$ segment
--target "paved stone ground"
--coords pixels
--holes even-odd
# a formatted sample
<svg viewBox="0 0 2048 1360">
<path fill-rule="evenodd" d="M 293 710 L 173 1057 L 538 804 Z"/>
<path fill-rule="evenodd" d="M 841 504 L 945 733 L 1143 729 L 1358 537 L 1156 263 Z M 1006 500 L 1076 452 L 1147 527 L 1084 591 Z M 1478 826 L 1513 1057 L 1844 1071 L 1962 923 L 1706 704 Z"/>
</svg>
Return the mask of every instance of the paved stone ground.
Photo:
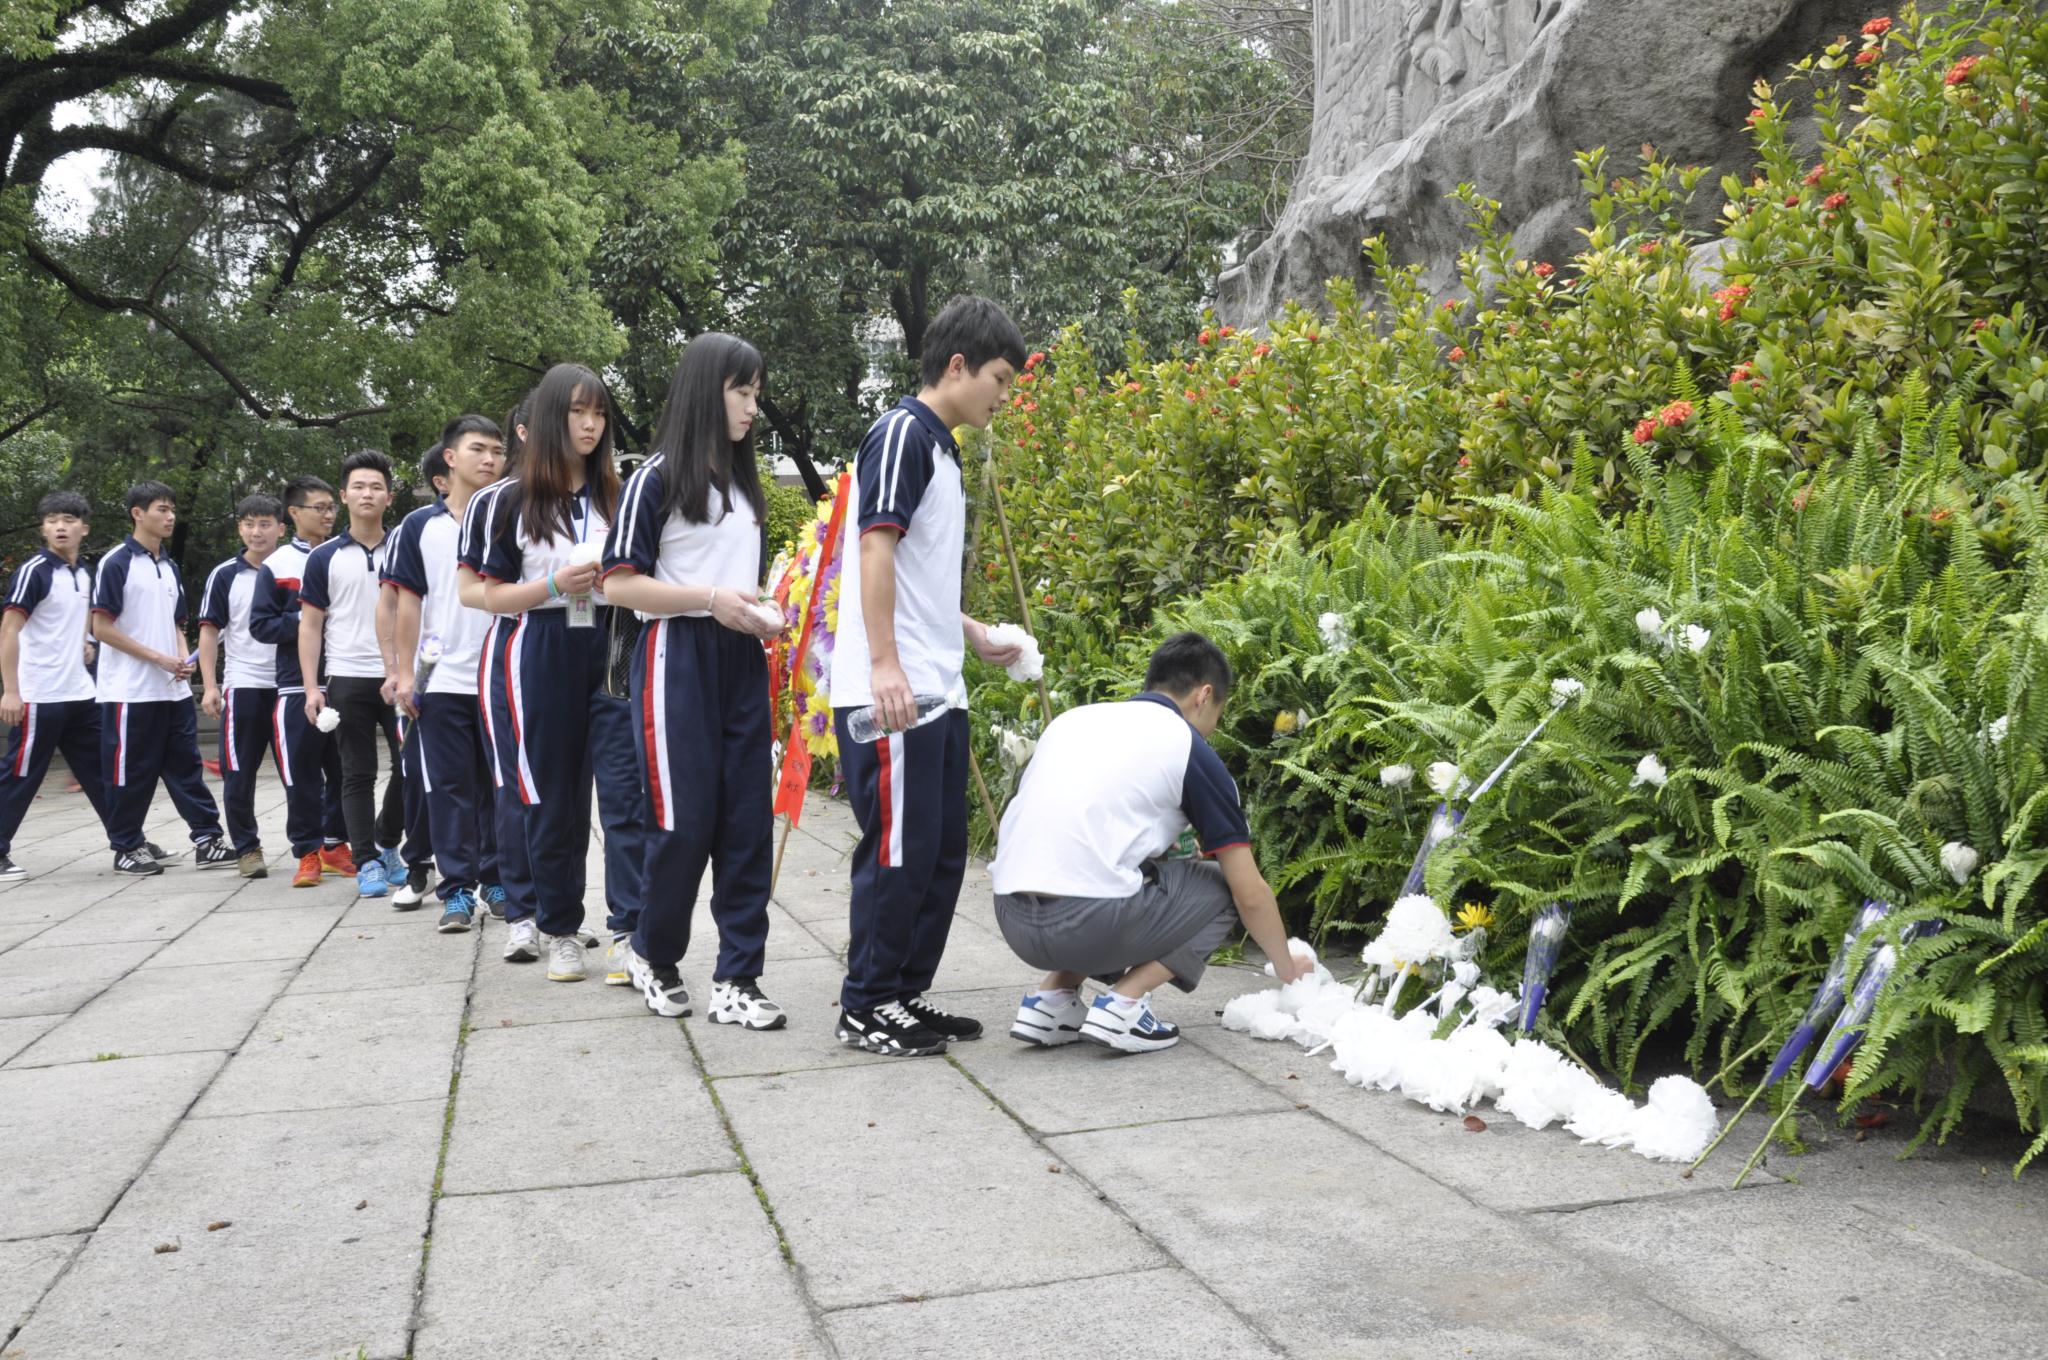
<svg viewBox="0 0 2048 1360">
<path fill-rule="evenodd" d="M 55 777 L 14 851 L 35 876 L 0 894 L 0 1356 L 15 1358 L 433 1357 L 1022 1356 L 1102 1349 L 1143 1356 L 2012 1356 L 2048 1349 L 2048 1174 L 2011 1182 L 2012 1137 L 1950 1147 L 1899 1164 L 1896 1129 L 1774 1161 L 1755 1187 L 1729 1193 L 1733 1158 L 1684 1183 L 1674 1169 L 1495 1120 L 1484 1134 L 1391 1097 L 1355 1091 L 1297 1050 L 1220 1032 L 1215 1011 L 1259 976 L 1216 968 L 1198 994 L 1162 1003 L 1189 1039 L 1167 1054 L 1127 1060 L 1085 1047 L 1032 1051 L 1001 1036 L 1028 975 L 996 935 L 978 865 L 940 978 L 946 1001 L 994 1032 L 939 1061 L 886 1061 L 842 1050 L 830 1036 L 844 926 L 846 813 L 816 804 L 791 846 L 774 917 L 768 987 L 793 1013 L 787 1032 L 763 1035 L 650 1017 L 624 989 L 554 983 L 498 959 L 503 927 L 452 937 L 337 883 L 294 892 L 281 852 L 263 883 L 181 865 L 152 881 L 114 878 L 88 808 Z M 692 989 L 708 991 L 709 922 L 700 921 Z M 265 829 L 282 848 L 278 789 L 264 786 Z M 161 817 L 152 834 L 169 845 L 183 830 Z"/>
</svg>

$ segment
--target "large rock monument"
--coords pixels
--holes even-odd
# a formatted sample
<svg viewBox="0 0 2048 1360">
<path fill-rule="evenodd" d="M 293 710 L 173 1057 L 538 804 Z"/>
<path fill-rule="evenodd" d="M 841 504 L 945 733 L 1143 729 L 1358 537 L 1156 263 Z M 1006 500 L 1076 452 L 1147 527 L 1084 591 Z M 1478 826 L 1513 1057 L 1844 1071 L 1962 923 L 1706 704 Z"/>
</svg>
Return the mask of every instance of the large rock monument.
<svg viewBox="0 0 2048 1360">
<path fill-rule="evenodd" d="M 1788 65 L 1883 11 L 1883 0 L 1316 0 L 1314 7 L 1315 103 L 1310 146 L 1274 235 L 1220 281 L 1220 312 L 1246 325 L 1276 315 L 1289 299 L 1317 305 L 1330 277 L 1367 278 L 1361 240 L 1384 234 L 1396 261 L 1427 263 L 1426 283 L 1440 293 L 1455 285 L 1455 256 L 1470 240 L 1462 207 L 1447 196 L 1464 181 L 1497 200 L 1523 254 L 1563 258 L 1580 247 L 1584 213 L 1573 153 L 1608 146 L 1611 173 L 1629 174 L 1639 147 L 1649 142 L 1670 158 L 1729 170 L 1747 165 L 1751 153 L 1744 127 L 1753 81 L 1778 78 Z M 1711 183 L 1702 185 L 1696 225 L 1709 229 L 1721 196 Z"/>
</svg>

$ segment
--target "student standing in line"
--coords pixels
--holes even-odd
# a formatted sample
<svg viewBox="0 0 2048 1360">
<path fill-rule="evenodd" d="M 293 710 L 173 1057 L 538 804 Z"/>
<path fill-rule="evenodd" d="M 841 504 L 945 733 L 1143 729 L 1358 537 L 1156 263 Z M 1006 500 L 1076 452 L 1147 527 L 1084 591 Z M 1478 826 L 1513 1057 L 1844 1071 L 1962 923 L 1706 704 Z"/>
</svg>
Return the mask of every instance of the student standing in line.
<svg viewBox="0 0 2048 1360">
<path fill-rule="evenodd" d="M 392 877 L 405 877 L 398 847 L 403 835 L 403 779 L 395 709 L 383 700 L 384 664 L 374 628 L 380 576 L 388 541 L 382 518 L 391 501 L 391 464 L 384 453 L 366 449 L 347 456 L 342 465 L 341 499 L 349 515 L 349 527 L 309 554 L 301 587 L 301 624 L 298 643 L 302 673 L 306 676 L 304 703 L 307 719 L 316 723 L 330 696 L 340 720 L 334 734 L 340 746 L 343 774 L 342 801 L 360 897 L 385 897 Z M 380 808 L 377 801 L 378 741 L 380 734 L 391 755 L 391 772 Z M 318 681 L 324 664 L 326 683 Z"/>
<path fill-rule="evenodd" d="M 837 1033 L 842 1043 L 885 1055 L 924 1056 L 943 1052 L 948 1041 L 980 1038 L 980 1022 L 950 1015 L 925 999 L 945 947 L 967 859 L 968 722 L 963 679 L 963 637 L 985 661 L 1002 667 L 1018 659 L 1020 648 L 990 645 L 985 626 L 960 612 L 966 500 L 954 427 L 987 428 L 1026 357 L 1021 332 L 999 306 L 983 297 L 955 297 L 926 330 L 921 361 L 922 390 L 883 415 L 867 432 L 855 461 L 854 496 L 838 548 L 844 572 L 830 683 L 843 777 L 861 835 L 852 861 L 849 946 Z M 847 720 L 872 706 L 886 733 L 868 744 L 852 740 Z M 947 701 L 932 719 L 919 725 L 920 698 Z"/>
<path fill-rule="evenodd" d="M 617 503 L 619 484 L 612 456 L 613 408 L 609 393 L 593 371 L 562 363 L 550 369 L 532 395 L 530 427 L 516 474 L 501 493 L 476 496 L 468 510 L 483 554 L 476 566 L 489 612 L 518 616 L 499 661 L 508 696 L 515 756 L 505 780 L 526 805 L 527 846 L 540 934 L 546 939 L 549 981 L 579 981 L 586 976 L 580 939 L 593 776 L 604 833 L 606 891 L 612 940 L 605 981 L 626 985 L 625 955 L 643 903 L 645 839 L 629 701 L 606 693 L 611 615 L 598 581 L 598 558 Z"/>
<path fill-rule="evenodd" d="M 440 450 L 448 491 L 445 499 L 413 512 L 399 525 L 384 578 L 399 593 L 396 646 L 397 702 L 402 712 L 413 714 L 413 738 L 420 751 L 420 796 L 428 811 L 439 872 L 440 932 L 469 931 L 485 895 L 499 890 L 489 755 L 477 704 L 478 664 L 491 628 L 491 616 L 462 606 L 455 590 L 461 518 L 475 494 L 496 480 L 503 439 L 498 426 L 486 417 L 466 414 L 445 428 Z M 422 685 L 419 672 L 430 656 L 433 663 Z"/>
<path fill-rule="evenodd" d="M 221 563 L 209 575 L 202 593 L 198 654 L 203 687 L 202 710 L 220 720 L 220 763 L 223 784 L 222 799 L 227 829 L 243 878 L 265 878 L 267 871 L 254 810 L 255 783 L 269 739 L 271 715 L 276 703 L 275 648 L 258 643 L 249 628 L 260 566 L 275 550 L 283 531 L 283 506 L 275 497 L 259 494 L 246 497 L 236 506 L 237 527 L 245 550 Z M 224 675 L 220 657 L 223 641 L 227 645 Z"/>
<path fill-rule="evenodd" d="M 422 743 L 418 731 L 417 712 L 398 702 L 398 660 L 397 627 L 401 589 L 389 573 L 406 535 L 406 527 L 420 512 L 415 510 L 401 516 L 380 574 L 376 627 L 385 676 L 380 696 L 396 710 L 401 742 L 399 760 L 404 776 L 402 814 L 405 833 L 400 855 L 405 867 L 404 880 L 391 883 L 394 909 L 416 909 L 427 897 L 434 860 L 429 813 L 424 801 Z M 423 454 L 419 470 L 423 482 L 433 493 L 433 508 L 441 505 L 448 495 L 448 468 L 443 443 L 438 443 Z"/>
<path fill-rule="evenodd" d="M 61 491 L 45 495 L 38 504 L 39 525 L 45 546 L 15 571 L 0 619 L 0 678 L 6 689 L 0 700 L 0 723 L 13 729 L 0 772 L 0 881 L 24 878 L 28 872 L 11 859 L 12 841 L 45 776 L 53 753 L 60 752 L 104 826 L 110 824 L 101 767 L 100 722 L 93 678 L 87 668 L 94 648 L 89 621 L 94 575 L 78 561 L 90 524 L 90 504 L 77 492 Z"/>
<path fill-rule="evenodd" d="M 101 560 L 95 577 L 93 631 L 103 650 L 98 660 L 97 689 L 101 715 L 101 754 L 116 872 L 143 875 L 162 873 L 161 863 L 149 853 L 142 828 L 159 777 L 191 831 L 197 868 L 210 870 L 235 864 L 235 855 L 223 837 L 217 805 L 205 784 L 188 677 L 194 667 L 186 652 L 186 598 L 177 569 L 163 549 L 176 524 L 176 493 L 159 481 L 135 483 L 126 497 L 132 532 Z"/>
<path fill-rule="evenodd" d="M 644 904 L 628 958 L 628 971 L 650 1009 L 664 1017 L 690 1014 L 689 995 L 676 966 L 687 951 L 698 890 L 707 864 L 712 870 L 711 911 L 720 937 L 708 1015 L 713 1021 L 762 1030 L 782 1028 L 788 1017 L 758 986 L 765 965 L 772 858 L 772 727 L 763 641 L 784 630 L 778 611 L 759 609 L 766 506 L 751 436 L 764 376 L 761 356 L 753 346 L 731 335 L 710 332 L 692 340 L 682 354 L 647 460 L 626 485 L 615 531 L 607 539 L 604 582 L 614 608 L 635 608 L 643 622 L 633 668 L 634 733 L 645 790 L 648 844 L 646 882 L 661 885 Z"/>
<path fill-rule="evenodd" d="M 293 888 L 317 887 L 324 876 L 355 876 L 356 868 L 346 844 L 340 794 L 342 778 L 337 744 L 308 720 L 303 705 L 304 684 L 298 651 L 299 597 L 307 558 L 331 536 L 338 506 L 331 486 L 316 476 L 302 475 L 287 482 L 283 499 L 293 536 L 267 558 L 258 572 L 251 612 L 251 633 L 259 643 L 274 646 L 278 697 L 269 722 L 273 749 L 287 793 L 287 834 L 297 867 Z"/>
</svg>

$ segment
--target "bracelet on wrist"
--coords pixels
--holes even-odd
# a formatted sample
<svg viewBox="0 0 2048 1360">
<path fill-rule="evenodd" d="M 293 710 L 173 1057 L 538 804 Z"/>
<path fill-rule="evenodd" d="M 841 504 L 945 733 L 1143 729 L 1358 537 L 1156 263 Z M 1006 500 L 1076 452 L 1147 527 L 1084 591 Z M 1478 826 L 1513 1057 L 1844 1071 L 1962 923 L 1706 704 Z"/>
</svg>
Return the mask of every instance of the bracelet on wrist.
<svg viewBox="0 0 2048 1360">
<path fill-rule="evenodd" d="M 559 597 L 561 593 L 557 587 L 554 572 L 550 572 L 545 579 L 545 585 L 548 599 L 554 599 Z"/>
</svg>

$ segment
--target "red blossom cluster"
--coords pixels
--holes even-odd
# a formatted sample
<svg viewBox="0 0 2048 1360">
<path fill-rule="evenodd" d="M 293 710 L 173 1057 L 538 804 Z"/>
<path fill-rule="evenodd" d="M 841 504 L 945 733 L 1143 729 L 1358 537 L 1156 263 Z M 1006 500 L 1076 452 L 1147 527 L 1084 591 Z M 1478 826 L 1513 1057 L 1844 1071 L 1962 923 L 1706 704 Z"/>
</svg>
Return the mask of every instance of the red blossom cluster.
<svg viewBox="0 0 2048 1360">
<path fill-rule="evenodd" d="M 1668 404 L 1659 412 L 1658 421 L 1665 428 L 1675 428 L 1689 421 L 1694 416 L 1694 408 L 1691 402 L 1684 400 L 1677 400 Z"/>
<path fill-rule="evenodd" d="M 1634 428 L 1633 437 L 1635 444 L 1644 445 L 1651 443 L 1655 437 L 1657 425 L 1654 420 L 1646 418 L 1639 421 Z"/>
<path fill-rule="evenodd" d="M 1204 346 L 1210 345 L 1213 341 L 1215 337 L 1215 333 L 1211 329 L 1205 328 L 1199 334 L 1197 342 Z"/>
<path fill-rule="evenodd" d="M 1858 53 L 1854 60 L 1854 64 L 1858 66 L 1868 66 L 1876 64 L 1880 59 L 1880 54 L 1878 50 L 1873 48 L 1864 50 Z"/>
<path fill-rule="evenodd" d="M 1728 382 L 1731 387 L 1743 384 L 1761 385 L 1762 377 L 1755 373 L 1752 363 L 1744 362 L 1736 365 L 1730 372 Z"/>
<path fill-rule="evenodd" d="M 1549 278 L 1555 273 L 1555 266 L 1548 262 L 1539 262 L 1533 268 L 1533 273 L 1539 278 Z"/>
<path fill-rule="evenodd" d="M 1973 333 L 1982 331 L 1988 328 L 1991 324 L 1990 318 L 1978 318 L 1973 323 L 1971 328 Z"/>
<path fill-rule="evenodd" d="M 1970 80 L 1980 60 L 1977 56 L 1965 56 L 1957 61 L 1944 76 L 1945 86 L 1954 87 L 1965 83 Z"/>
<path fill-rule="evenodd" d="M 1804 178 L 1803 183 L 1809 186 L 1817 186 L 1826 175 L 1826 163 L 1817 163 Z"/>
<path fill-rule="evenodd" d="M 1455 346 L 1448 352 L 1447 357 L 1449 361 L 1454 363 L 1463 361 L 1466 357 L 1466 353 L 1462 346 Z"/>
<path fill-rule="evenodd" d="M 1639 248 L 1639 255 L 1648 256 L 1657 253 L 1660 246 L 1659 242 L 1653 241 L 1642 244 Z"/>
<path fill-rule="evenodd" d="M 1027 358 L 1025 367 L 1027 371 L 1035 368 L 1045 360 L 1046 356 L 1044 352 L 1040 351 L 1031 353 Z"/>
<path fill-rule="evenodd" d="M 1849 201 L 1849 196 L 1843 192 L 1829 194 L 1823 202 L 1823 207 L 1830 211 L 1837 211 L 1846 205 Z"/>
<path fill-rule="evenodd" d="M 1750 294 L 1750 289 L 1743 285 L 1731 285 L 1715 292 L 1712 296 L 1713 300 L 1720 304 L 1719 319 L 1723 321 L 1730 321 L 1736 316 L 1741 304 Z"/>
<path fill-rule="evenodd" d="M 1752 109 L 1746 121 L 1749 125 L 1754 126 L 1764 120 L 1768 115 L 1768 109 L 1760 106 Z"/>
<path fill-rule="evenodd" d="M 1887 16 L 1879 16 L 1868 21 L 1864 24 L 1861 31 L 1864 36 L 1871 37 L 1881 37 L 1888 33 L 1893 25 L 1893 20 Z"/>
<path fill-rule="evenodd" d="M 1264 357 L 1271 352 L 1271 345 L 1264 343 L 1259 343 L 1253 350 L 1254 357 Z"/>
</svg>

